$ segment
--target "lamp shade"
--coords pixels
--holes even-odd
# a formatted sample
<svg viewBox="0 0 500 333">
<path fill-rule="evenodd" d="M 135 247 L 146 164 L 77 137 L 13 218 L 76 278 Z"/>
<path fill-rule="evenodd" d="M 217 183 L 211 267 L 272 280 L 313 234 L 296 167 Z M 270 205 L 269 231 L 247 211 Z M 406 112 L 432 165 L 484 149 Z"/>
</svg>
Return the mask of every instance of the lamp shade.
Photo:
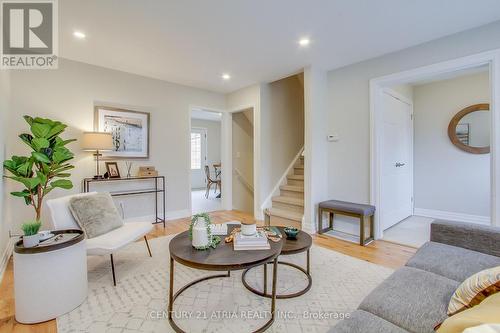
<svg viewBox="0 0 500 333">
<path fill-rule="evenodd" d="M 84 132 L 81 142 L 81 146 L 83 150 L 90 151 L 95 151 L 100 150 L 98 151 L 113 150 L 113 144 L 112 137 L 111 133 L 97 132 Z"/>
</svg>

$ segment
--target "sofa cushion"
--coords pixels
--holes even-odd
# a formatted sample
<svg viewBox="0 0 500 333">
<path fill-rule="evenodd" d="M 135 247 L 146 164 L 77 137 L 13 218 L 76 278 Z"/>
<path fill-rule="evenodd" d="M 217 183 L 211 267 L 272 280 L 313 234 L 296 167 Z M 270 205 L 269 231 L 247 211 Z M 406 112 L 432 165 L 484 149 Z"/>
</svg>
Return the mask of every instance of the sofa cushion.
<svg viewBox="0 0 500 333">
<path fill-rule="evenodd" d="M 357 310 L 352 313 L 350 317 L 343 320 L 336 325 L 327 332 L 332 333 L 368 333 L 366 332 L 375 333 L 406 333 L 409 332 L 387 321 L 368 312 L 361 310 Z"/>
<path fill-rule="evenodd" d="M 430 333 L 434 332 L 434 327 L 443 321 L 447 316 L 447 309 L 450 298 L 459 285 L 459 282 L 429 272 L 410 267 L 403 267 L 395 272 L 368 295 L 363 301 L 359 307 L 359 309 L 369 312 L 411 332 L 420 333 Z"/>
<path fill-rule="evenodd" d="M 462 282 L 472 275 L 485 269 L 491 268 L 496 266 L 500 266 L 500 257 L 493 256 L 469 250 L 462 248 L 435 242 L 428 242 L 422 246 L 412 258 L 408 262 L 406 266 L 417 268 L 440 275 L 459 282 Z"/>
</svg>

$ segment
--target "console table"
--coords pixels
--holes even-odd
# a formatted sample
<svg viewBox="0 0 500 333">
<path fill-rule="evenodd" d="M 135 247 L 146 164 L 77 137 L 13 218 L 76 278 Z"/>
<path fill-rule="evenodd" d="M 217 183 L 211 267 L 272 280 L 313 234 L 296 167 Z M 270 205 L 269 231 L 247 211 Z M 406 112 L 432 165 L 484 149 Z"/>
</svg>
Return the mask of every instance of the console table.
<svg viewBox="0 0 500 333">
<path fill-rule="evenodd" d="M 85 178 L 83 181 L 83 193 L 91 192 L 91 185 L 94 184 L 110 183 L 115 182 L 138 181 L 143 181 L 150 180 L 154 181 L 154 187 L 150 188 L 113 191 L 109 192 L 112 197 L 136 195 L 150 194 L 154 194 L 155 200 L 155 222 L 152 224 L 163 223 L 163 227 L 165 227 L 166 207 L 166 193 L 165 176 L 148 176 L 144 177 L 113 178 L 103 179 Z M 163 200 L 162 208 L 163 214 L 161 217 L 159 216 L 158 199 L 160 193 Z"/>
</svg>

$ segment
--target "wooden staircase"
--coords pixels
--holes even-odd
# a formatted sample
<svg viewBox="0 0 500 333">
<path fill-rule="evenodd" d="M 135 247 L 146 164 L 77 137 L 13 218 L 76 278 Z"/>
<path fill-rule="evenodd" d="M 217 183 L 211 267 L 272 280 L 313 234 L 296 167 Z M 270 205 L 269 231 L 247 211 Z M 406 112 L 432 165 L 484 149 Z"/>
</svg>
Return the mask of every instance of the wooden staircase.
<svg viewBox="0 0 500 333">
<path fill-rule="evenodd" d="M 297 161 L 293 169 L 293 174 L 287 176 L 287 181 L 285 185 L 280 186 L 280 195 L 272 198 L 272 207 L 266 210 L 266 213 L 270 220 L 270 224 L 274 226 L 292 226 L 301 229 L 304 212 L 304 156 L 300 156 Z"/>
</svg>

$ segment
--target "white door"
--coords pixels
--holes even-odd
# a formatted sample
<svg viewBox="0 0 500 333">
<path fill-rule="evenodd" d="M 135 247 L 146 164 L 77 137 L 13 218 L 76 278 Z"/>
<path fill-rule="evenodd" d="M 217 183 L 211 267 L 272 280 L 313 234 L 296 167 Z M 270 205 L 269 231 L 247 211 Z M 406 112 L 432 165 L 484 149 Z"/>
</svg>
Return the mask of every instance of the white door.
<svg viewBox="0 0 500 333">
<path fill-rule="evenodd" d="M 380 216 L 382 231 L 390 227 L 413 214 L 413 157 L 412 159 L 413 131 L 412 106 L 384 91 L 383 96 L 383 105 L 381 135 L 380 160 L 381 179 L 380 180 Z"/>
<path fill-rule="evenodd" d="M 206 187 L 206 178 L 204 169 L 207 162 L 207 129 L 203 128 L 192 128 L 191 131 L 191 185 L 192 189 L 200 189 Z"/>
</svg>

